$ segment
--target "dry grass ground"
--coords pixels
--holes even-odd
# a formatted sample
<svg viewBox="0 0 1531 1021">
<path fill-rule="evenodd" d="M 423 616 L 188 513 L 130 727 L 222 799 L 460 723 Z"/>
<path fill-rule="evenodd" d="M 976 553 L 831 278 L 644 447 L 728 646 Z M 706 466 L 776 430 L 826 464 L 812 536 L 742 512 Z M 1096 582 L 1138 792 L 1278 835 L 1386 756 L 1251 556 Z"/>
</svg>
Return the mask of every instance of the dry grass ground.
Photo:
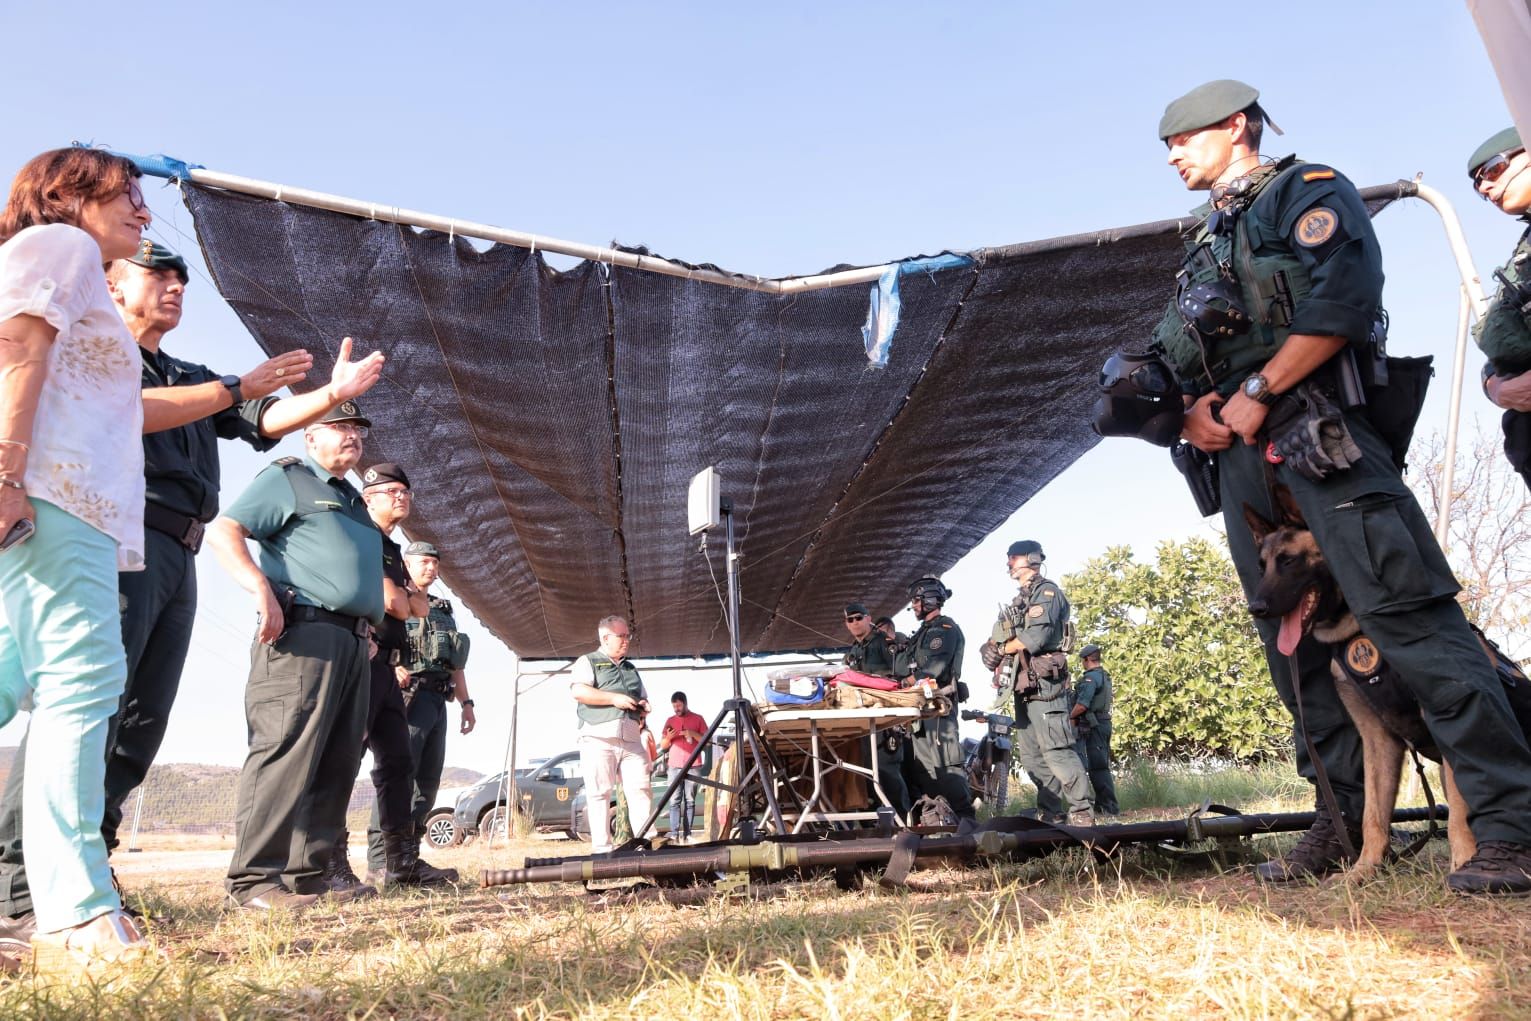
<svg viewBox="0 0 1531 1021">
<path fill-rule="evenodd" d="M 1191 1018 L 1531 1018 L 1531 901 L 1453 899 L 1443 889 L 1443 841 L 1428 856 L 1357 889 L 1340 883 L 1282 889 L 1259 887 L 1246 871 L 1173 864 L 1144 849 L 1104 866 L 1075 851 L 1028 864 L 915 872 L 906 890 L 840 892 L 827 880 L 758 886 L 727 898 L 705 888 L 594 895 L 566 885 L 394 894 L 352 906 L 320 908 L 302 917 L 252 917 L 223 911 L 216 868 L 179 872 L 162 863 L 123 880 L 152 909 L 172 917 L 155 931 L 169 962 L 125 976 L 110 988 L 59 989 L 14 979 L 0 984 L 0 1016 L 80 1018 L 503 1018 L 510 1017 L 981 1018 L 994 1017 Z M 519 841 L 492 850 L 477 844 L 430 856 L 465 872 L 519 864 L 522 856 L 578 852 L 578 844 Z"/>
</svg>

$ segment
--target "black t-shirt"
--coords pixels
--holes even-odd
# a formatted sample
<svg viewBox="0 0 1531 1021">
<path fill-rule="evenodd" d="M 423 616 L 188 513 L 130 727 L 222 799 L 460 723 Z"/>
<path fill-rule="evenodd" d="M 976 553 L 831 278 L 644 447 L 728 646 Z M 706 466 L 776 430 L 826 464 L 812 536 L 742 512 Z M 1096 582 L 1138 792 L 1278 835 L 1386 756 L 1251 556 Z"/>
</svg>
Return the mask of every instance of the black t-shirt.
<svg viewBox="0 0 1531 1021">
<path fill-rule="evenodd" d="M 385 577 L 391 580 L 401 589 L 405 588 L 409 580 L 403 560 L 400 546 L 387 535 L 383 535 L 383 568 Z M 407 644 L 407 633 L 405 621 L 385 615 L 383 624 L 376 630 L 376 642 L 382 650 L 403 650 Z"/>
</svg>

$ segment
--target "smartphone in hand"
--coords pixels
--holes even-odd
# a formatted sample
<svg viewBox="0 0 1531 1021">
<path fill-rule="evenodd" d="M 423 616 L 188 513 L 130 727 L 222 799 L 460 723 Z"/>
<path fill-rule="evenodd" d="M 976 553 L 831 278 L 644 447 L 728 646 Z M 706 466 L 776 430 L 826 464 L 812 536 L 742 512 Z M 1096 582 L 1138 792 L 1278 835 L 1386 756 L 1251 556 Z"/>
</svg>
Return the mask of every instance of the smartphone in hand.
<svg viewBox="0 0 1531 1021">
<path fill-rule="evenodd" d="M 17 520 L 0 540 L 0 553 L 5 552 L 22 543 L 32 536 L 36 530 L 33 520 L 23 518 Z"/>
</svg>

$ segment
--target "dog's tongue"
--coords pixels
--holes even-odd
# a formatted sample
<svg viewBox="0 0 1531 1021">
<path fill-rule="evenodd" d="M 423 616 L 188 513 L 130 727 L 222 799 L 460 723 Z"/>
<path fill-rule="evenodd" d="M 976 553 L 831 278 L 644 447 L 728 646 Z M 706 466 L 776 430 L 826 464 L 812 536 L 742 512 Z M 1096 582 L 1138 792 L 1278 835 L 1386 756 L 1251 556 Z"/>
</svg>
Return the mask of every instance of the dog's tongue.
<svg viewBox="0 0 1531 1021">
<path fill-rule="evenodd" d="M 1303 601 L 1296 607 L 1282 617 L 1277 639 L 1278 650 L 1284 655 L 1289 656 L 1293 655 L 1302 637 L 1303 629 Z"/>
</svg>

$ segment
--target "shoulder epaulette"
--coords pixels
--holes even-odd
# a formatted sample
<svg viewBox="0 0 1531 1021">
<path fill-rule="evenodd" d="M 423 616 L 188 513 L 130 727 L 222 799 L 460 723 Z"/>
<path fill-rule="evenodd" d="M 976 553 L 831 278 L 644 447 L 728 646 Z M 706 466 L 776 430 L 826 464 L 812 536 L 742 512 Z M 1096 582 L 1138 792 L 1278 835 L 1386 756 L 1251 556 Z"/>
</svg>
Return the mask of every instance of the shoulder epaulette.
<svg viewBox="0 0 1531 1021">
<path fill-rule="evenodd" d="M 273 465 L 287 469 L 303 463 L 302 458 L 290 455 L 273 460 Z"/>
</svg>

